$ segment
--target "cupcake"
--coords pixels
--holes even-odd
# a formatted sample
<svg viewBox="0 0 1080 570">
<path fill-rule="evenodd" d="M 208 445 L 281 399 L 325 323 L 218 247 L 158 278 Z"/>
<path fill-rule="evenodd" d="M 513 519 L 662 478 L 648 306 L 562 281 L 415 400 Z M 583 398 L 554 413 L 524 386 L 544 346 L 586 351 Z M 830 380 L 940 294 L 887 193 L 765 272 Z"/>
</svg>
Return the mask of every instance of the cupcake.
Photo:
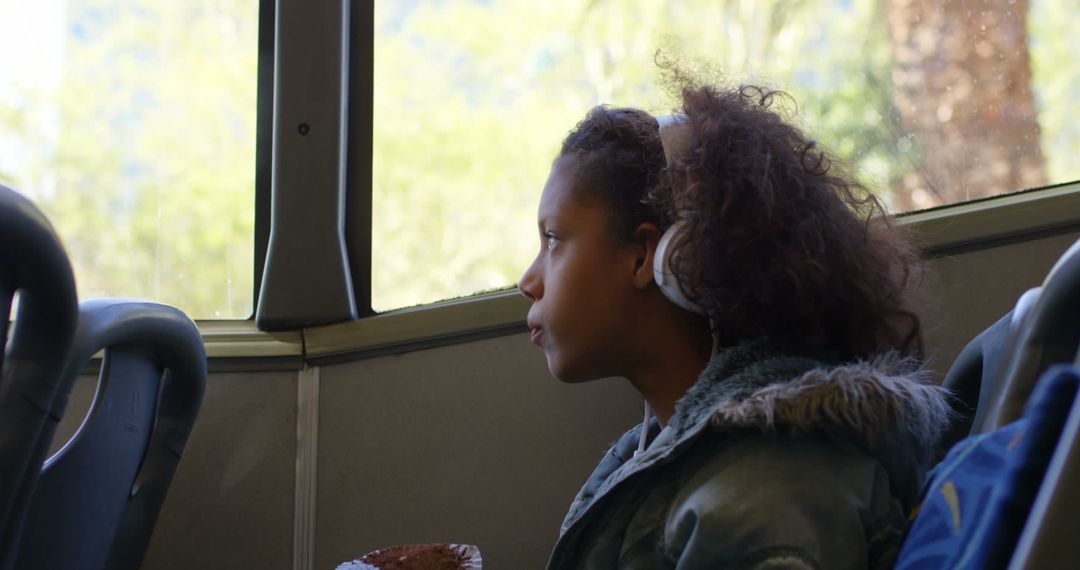
<svg viewBox="0 0 1080 570">
<path fill-rule="evenodd" d="M 478 547 L 470 545 L 442 544 L 418 544 L 416 545 L 399 545 L 370 552 L 353 561 L 346 562 L 338 566 L 336 570 L 477 570 L 482 568 L 481 556 Z"/>
</svg>

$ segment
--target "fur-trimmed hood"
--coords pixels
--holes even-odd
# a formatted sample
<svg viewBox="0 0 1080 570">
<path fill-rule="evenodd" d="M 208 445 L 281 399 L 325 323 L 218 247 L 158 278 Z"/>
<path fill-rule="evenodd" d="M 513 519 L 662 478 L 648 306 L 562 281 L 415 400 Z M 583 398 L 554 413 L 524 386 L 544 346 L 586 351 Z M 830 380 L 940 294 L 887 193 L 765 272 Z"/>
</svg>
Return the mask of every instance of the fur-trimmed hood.
<svg viewBox="0 0 1080 570">
<path fill-rule="evenodd" d="M 950 413 L 945 390 L 930 383 L 928 372 L 913 359 L 890 354 L 866 361 L 832 365 L 813 358 L 782 356 L 772 352 L 762 342 L 745 344 L 723 350 L 710 362 L 695 385 L 679 402 L 669 424 L 677 441 L 699 429 L 706 418 L 711 429 L 726 431 L 753 430 L 767 433 L 788 430 L 818 433 L 856 443 L 876 458 L 888 472 L 896 494 L 906 506 L 916 501 L 923 475 L 933 460 L 938 439 L 948 424 Z"/>
<path fill-rule="evenodd" d="M 844 362 L 826 355 L 780 353 L 759 340 L 720 350 L 681 400 L 663 431 L 655 418 L 628 431 L 609 449 L 570 506 L 548 568 L 683 567 L 681 560 L 694 567 L 728 567 L 760 564 L 786 568 L 797 554 L 810 567 L 858 567 L 870 560 L 887 561 L 905 523 L 905 513 L 913 507 L 938 437 L 950 418 L 944 390 L 932 385 L 916 361 L 891 355 L 860 362 Z M 792 512 L 854 533 L 865 531 L 865 541 L 823 539 L 834 531 L 791 522 Z M 637 454 L 644 429 L 648 446 Z M 805 551 L 791 545 L 818 545 Z"/>
</svg>

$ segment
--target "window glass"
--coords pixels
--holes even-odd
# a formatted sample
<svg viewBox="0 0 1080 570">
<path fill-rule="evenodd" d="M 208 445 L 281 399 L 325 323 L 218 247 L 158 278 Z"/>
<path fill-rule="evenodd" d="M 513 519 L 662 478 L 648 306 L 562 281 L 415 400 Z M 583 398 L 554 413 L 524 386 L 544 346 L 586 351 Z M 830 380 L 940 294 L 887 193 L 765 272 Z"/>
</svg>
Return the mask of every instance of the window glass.
<svg viewBox="0 0 1080 570">
<path fill-rule="evenodd" d="M 118 296 L 150 299 L 178 306 L 194 318 L 246 318 L 252 313 L 258 0 L 221 0 L 190 2 L 147 0 L 0 0 L 0 182 L 26 194 L 42 208 L 63 240 L 74 267 L 80 298 Z"/>
<path fill-rule="evenodd" d="M 434 301 L 513 284 L 538 247 L 529 237 L 540 191 L 561 138 L 596 103 L 636 106 L 657 113 L 671 113 L 673 103 L 661 85 L 656 58 L 674 58 L 690 69 L 719 68 L 730 82 L 762 83 L 788 91 L 798 103 L 796 120 L 820 142 L 847 161 L 896 213 L 1080 178 L 1080 36 L 1080 13 L 1073 0 L 982 0 L 927 2 L 912 0 L 549 0 L 376 2 L 374 117 L 374 204 L 373 305 L 386 309 Z"/>
</svg>

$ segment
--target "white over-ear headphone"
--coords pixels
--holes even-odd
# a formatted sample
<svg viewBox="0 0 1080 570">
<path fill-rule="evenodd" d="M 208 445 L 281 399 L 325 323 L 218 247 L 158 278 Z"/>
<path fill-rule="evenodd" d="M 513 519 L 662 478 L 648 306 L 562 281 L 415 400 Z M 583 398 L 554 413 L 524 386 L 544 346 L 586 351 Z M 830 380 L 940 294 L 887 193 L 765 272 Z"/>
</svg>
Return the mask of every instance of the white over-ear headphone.
<svg viewBox="0 0 1080 570">
<path fill-rule="evenodd" d="M 705 315 L 705 311 L 702 307 L 688 299 L 681 285 L 671 269 L 671 259 L 676 254 L 678 242 L 686 238 L 686 221 L 678 218 L 662 235 L 654 252 L 653 269 L 654 280 L 666 298 L 678 306 L 693 313 Z M 690 143 L 692 133 L 690 124 L 686 115 L 668 115 L 655 117 L 659 125 L 659 132 L 667 165 L 671 165 L 674 159 L 684 152 Z M 636 457 L 644 453 L 648 445 L 648 431 L 652 414 L 647 400 L 644 405 L 644 416 L 638 449 L 632 454 Z M 714 331 L 711 358 L 716 355 L 719 349 L 719 337 Z M 677 192 L 673 199 L 677 213 L 683 210 L 682 198 Z M 710 322 L 710 328 L 714 328 L 714 323 Z"/>
<path fill-rule="evenodd" d="M 680 283 L 671 268 L 671 260 L 675 251 L 673 242 L 683 239 L 686 235 L 685 226 L 685 221 L 679 220 L 670 226 L 661 237 L 654 254 L 653 273 L 654 279 L 659 288 L 668 299 L 680 307 L 689 311 L 700 314 L 705 314 L 700 306 L 688 299 Z"/>
<path fill-rule="evenodd" d="M 653 273 L 655 281 L 665 296 L 679 307 L 698 314 L 704 314 L 703 308 L 688 299 L 681 285 L 671 269 L 671 259 L 677 248 L 678 242 L 685 238 L 685 220 L 676 220 L 662 235 L 654 252 Z M 674 158 L 684 151 L 691 138 L 691 126 L 685 115 L 656 116 L 659 127 L 660 136 L 667 164 L 672 164 Z M 676 211 L 680 209 L 679 196 L 675 196 Z"/>
</svg>

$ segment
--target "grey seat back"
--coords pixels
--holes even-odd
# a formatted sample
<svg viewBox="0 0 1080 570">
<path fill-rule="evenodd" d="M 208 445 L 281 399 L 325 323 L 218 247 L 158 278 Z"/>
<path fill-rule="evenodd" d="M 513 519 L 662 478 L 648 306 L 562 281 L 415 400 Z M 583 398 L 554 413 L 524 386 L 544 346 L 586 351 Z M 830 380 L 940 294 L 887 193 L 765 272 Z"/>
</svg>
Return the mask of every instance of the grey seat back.
<svg viewBox="0 0 1080 570">
<path fill-rule="evenodd" d="M 994 428 L 993 409 L 1005 391 L 1008 378 L 1008 366 L 1025 324 L 1030 318 L 1033 305 L 1037 301 L 1041 288 L 1027 290 L 1019 299 L 1014 308 L 971 340 L 958 355 L 944 378 L 942 385 L 950 390 L 953 397 L 952 404 L 956 417 L 949 431 L 943 438 L 943 450 L 971 434 L 984 432 Z"/>
<path fill-rule="evenodd" d="M 193 322 L 175 308 L 148 302 L 101 299 L 80 304 L 79 325 L 65 375 L 74 379 L 97 351 L 105 349 L 96 395 L 84 422 L 67 444 L 46 461 L 24 525 L 15 562 L 16 569 L 137 569 L 141 564 L 158 515 L 201 404 L 206 382 L 206 356 L 199 333 Z"/>
<path fill-rule="evenodd" d="M 73 274 L 67 257 L 58 238 L 45 217 L 30 201 L 7 187 L 0 186 L 0 349 L 0 464 L 0 567 L 6 553 L 12 551 L 59 417 L 57 406 L 62 406 L 71 387 L 63 382 L 63 370 L 76 326 L 77 301 Z M 18 292 L 18 315 L 8 337 L 13 299 Z"/>
<path fill-rule="evenodd" d="M 1080 342 L 1080 241 L 1076 241 L 1058 260 L 1045 278 L 1038 296 L 1020 325 L 1016 340 L 1009 351 L 1001 370 L 1003 390 L 992 400 L 986 403 L 990 406 L 981 417 L 986 418 L 976 429 L 986 430 L 1009 423 L 1020 417 L 1037 380 L 1052 364 L 1073 362 Z"/>
<path fill-rule="evenodd" d="M 1038 378 L 1053 364 L 1072 362 L 1080 341 L 1080 279 L 1080 240 L 1060 256 L 1040 287 L 1026 292 L 1019 300 L 1016 307 L 969 342 L 954 361 L 942 384 L 955 394 L 954 408 L 960 419 L 946 437 L 946 444 L 951 445 L 966 435 L 990 431 L 1019 418 Z"/>
</svg>

